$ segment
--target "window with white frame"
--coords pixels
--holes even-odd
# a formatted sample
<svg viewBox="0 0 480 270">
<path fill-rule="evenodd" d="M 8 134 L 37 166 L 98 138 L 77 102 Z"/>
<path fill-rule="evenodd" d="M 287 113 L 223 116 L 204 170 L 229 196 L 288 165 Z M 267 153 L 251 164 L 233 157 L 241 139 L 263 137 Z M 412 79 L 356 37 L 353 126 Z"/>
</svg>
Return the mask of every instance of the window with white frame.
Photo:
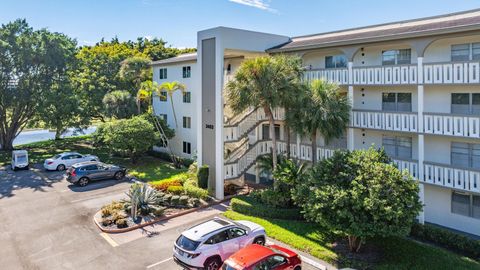
<svg viewBox="0 0 480 270">
<path fill-rule="evenodd" d="M 160 68 L 159 71 L 159 79 L 167 79 L 167 68 Z"/>
<path fill-rule="evenodd" d="M 411 112 L 412 110 L 412 94 L 410 93 L 395 93 L 386 92 L 382 93 L 382 110 L 385 111 L 394 111 Z"/>
<path fill-rule="evenodd" d="M 189 142 L 183 141 L 183 153 L 190 154 L 191 154 L 191 143 Z"/>
<path fill-rule="evenodd" d="M 183 120 L 183 128 L 191 129 L 189 128 L 191 128 L 191 117 L 185 117 L 184 115 Z"/>
<path fill-rule="evenodd" d="M 382 65 L 394 65 L 407 64 L 411 64 L 411 49 L 398 49 L 394 50 L 390 50 L 382 51 Z"/>
<path fill-rule="evenodd" d="M 191 103 L 191 92 L 185 92 L 183 95 L 183 103 Z"/>
<path fill-rule="evenodd" d="M 189 66 L 184 66 L 182 69 L 183 78 L 190 78 L 191 76 L 191 67 Z"/>
<path fill-rule="evenodd" d="M 326 56 L 325 59 L 325 68 L 342 68 L 347 67 L 347 61 L 348 63 L 346 56 L 342 55 L 335 55 L 331 56 Z"/>
<path fill-rule="evenodd" d="M 451 113 L 458 114 L 473 114 L 477 115 L 480 114 L 480 93 L 452 93 L 451 96 Z"/>
<path fill-rule="evenodd" d="M 480 144 L 469 143 L 457 142 L 451 142 L 451 163 L 452 165 L 464 168 L 471 168 L 480 169 Z"/>
<path fill-rule="evenodd" d="M 468 43 L 464 44 L 457 44 L 451 45 L 451 61 L 465 61 L 476 60 L 480 59 L 480 43 Z"/>
<path fill-rule="evenodd" d="M 412 157 L 412 137 L 392 136 L 384 135 L 382 138 L 382 144 L 384 149 L 388 156 L 392 157 L 393 158 L 400 158 L 411 159 Z"/>
<path fill-rule="evenodd" d="M 471 194 L 453 191 L 451 199 L 451 212 L 457 214 L 461 215 L 475 218 L 480 220 L 480 196 L 475 195 Z"/>
</svg>

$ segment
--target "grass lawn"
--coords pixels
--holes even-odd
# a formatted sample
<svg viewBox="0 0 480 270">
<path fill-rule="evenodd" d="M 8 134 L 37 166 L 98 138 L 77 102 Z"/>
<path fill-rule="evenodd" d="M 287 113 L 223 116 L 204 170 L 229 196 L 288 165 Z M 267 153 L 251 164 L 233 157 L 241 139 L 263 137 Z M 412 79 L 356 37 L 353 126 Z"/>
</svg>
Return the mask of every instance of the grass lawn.
<svg viewBox="0 0 480 270">
<path fill-rule="evenodd" d="M 382 251 L 382 260 L 366 268 L 370 269 L 460 269 L 480 269 L 480 263 L 473 260 L 436 247 L 431 246 L 406 239 L 396 238 L 391 239 L 372 240 L 377 247 Z M 315 224 L 307 222 L 262 218 L 244 215 L 230 210 L 223 214 L 228 218 L 236 220 L 248 220 L 262 225 L 266 230 L 268 236 L 285 243 L 289 245 L 335 265 L 342 261 L 340 267 L 346 267 L 350 266 L 358 269 L 363 268 L 361 263 L 342 258 L 342 254 L 337 254 L 332 248 L 333 237 L 330 233 L 323 231 Z"/>
<path fill-rule="evenodd" d="M 29 154 L 30 163 L 43 163 L 45 159 L 53 156 L 56 154 L 68 151 L 73 151 L 85 154 L 91 154 L 99 156 L 100 160 L 106 163 L 111 163 L 126 166 L 130 174 L 140 179 L 148 181 L 157 180 L 167 178 L 179 173 L 186 171 L 185 169 L 176 169 L 168 163 L 158 158 L 147 156 L 142 157 L 136 164 L 132 164 L 129 159 L 110 155 L 107 148 L 101 147 L 94 147 L 91 137 L 87 136 L 82 136 L 67 138 L 57 141 L 52 140 L 16 146 L 15 149 L 24 149 L 28 150 Z M 0 165 L 5 165 L 10 164 L 11 155 L 11 151 L 0 151 Z"/>
</svg>

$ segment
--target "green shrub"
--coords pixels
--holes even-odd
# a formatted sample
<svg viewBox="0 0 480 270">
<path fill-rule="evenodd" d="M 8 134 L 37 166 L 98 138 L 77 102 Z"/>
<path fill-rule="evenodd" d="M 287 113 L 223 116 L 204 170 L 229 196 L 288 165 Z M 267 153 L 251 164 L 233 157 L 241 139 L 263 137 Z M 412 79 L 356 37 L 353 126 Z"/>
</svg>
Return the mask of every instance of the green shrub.
<svg viewBox="0 0 480 270">
<path fill-rule="evenodd" d="M 170 204 L 168 203 L 170 203 L 173 196 L 172 194 L 165 194 L 163 198 L 164 203 Z"/>
<path fill-rule="evenodd" d="M 184 192 L 184 188 L 181 186 L 169 186 L 167 190 L 167 192 L 172 194 L 179 195 L 183 194 Z"/>
<path fill-rule="evenodd" d="M 187 205 L 189 201 L 189 197 L 184 195 L 185 196 L 181 196 L 179 199 L 179 204 L 183 206 L 186 206 Z"/>
<path fill-rule="evenodd" d="M 127 219 L 125 218 L 123 219 L 119 219 L 114 223 L 116 224 L 118 228 L 124 228 L 128 227 Z"/>
<path fill-rule="evenodd" d="M 181 197 L 177 195 L 173 195 L 171 198 L 170 203 L 175 206 L 179 205 L 180 198 Z"/>
<path fill-rule="evenodd" d="M 198 170 L 197 176 L 198 180 L 198 185 L 200 188 L 207 189 L 208 187 L 209 169 L 208 165 L 202 165 Z"/>
<path fill-rule="evenodd" d="M 289 220 L 303 220 L 304 218 L 301 213 L 299 208 L 276 208 L 262 203 L 249 196 L 238 196 L 240 197 L 233 198 L 230 203 L 230 206 L 232 210 L 245 215 L 269 218 Z"/>
<path fill-rule="evenodd" d="M 105 217 L 107 218 L 103 218 L 101 221 L 102 225 L 104 226 L 108 226 L 112 224 L 113 224 L 113 220 L 109 217 Z"/>
<path fill-rule="evenodd" d="M 198 207 L 200 204 L 200 200 L 197 198 L 190 198 L 190 204 L 194 207 Z"/>
<path fill-rule="evenodd" d="M 260 195 L 260 199 L 263 203 L 276 208 L 293 207 L 290 193 L 281 192 L 277 191 L 272 188 L 268 188 L 270 189 L 266 189 L 259 191 Z"/>
<path fill-rule="evenodd" d="M 124 208 L 124 203 L 115 201 L 113 201 L 109 204 L 105 205 L 101 208 L 101 213 L 102 217 L 107 217 L 112 215 L 119 210 L 125 209 Z"/>
<path fill-rule="evenodd" d="M 118 220 L 127 218 L 127 214 L 122 210 L 118 210 L 116 211 L 112 214 L 111 218 L 114 224 L 115 223 L 118 221 Z"/>
<path fill-rule="evenodd" d="M 148 152 L 148 155 L 159 158 L 167 162 L 173 162 L 170 154 L 165 152 L 151 150 L 151 151 Z M 182 166 L 187 167 L 194 163 L 194 160 L 186 158 L 178 157 L 180 156 L 175 156 L 175 158 L 179 161 Z"/>
<path fill-rule="evenodd" d="M 164 207 L 152 207 L 152 214 L 157 217 L 162 216 L 164 213 L 166 208 Z"/>
<path fill-rule="evenodd" d="M 414 238 L 423 241 L 430 242 L 443 247 L 456 251 L 465 255 L 470 256 L 477 260 L 480 260 L 480 240 L 475 240 L 463 235 L 442 228 L 427 224 L 424 225 L 416 223 L 412 227 L 410 235 Z"/>
<path fill-rule="evenodd" d="M 185 193 L 189 196 L 194 198 L 203 199 L 205 200 L 208 196 L 208 191 L 204 189 L 198 187 L 192 184 L 189 184 L 187 181 L 184 186 Z"/>
</svg>

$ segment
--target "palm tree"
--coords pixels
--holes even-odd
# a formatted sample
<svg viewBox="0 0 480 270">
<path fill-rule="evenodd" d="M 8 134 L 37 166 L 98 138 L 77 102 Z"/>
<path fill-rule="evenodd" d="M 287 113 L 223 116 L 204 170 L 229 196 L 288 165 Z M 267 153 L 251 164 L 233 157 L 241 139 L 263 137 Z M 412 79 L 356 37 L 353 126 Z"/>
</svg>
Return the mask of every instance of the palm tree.
<svg viewBox="0 0 480 270">
<path fill-rule="evenodd" d="M 185 92 L 186 86 L 183 84 L 176 81 L 173 82 L 165 82 L 160 85 L 159 90 L 167 92 L 168 96 L 169 96 L 173 114 L 175 122 L 176 128 L 178 128 L 177 118 L 176 115 L 173 100 L 173 94 L 177 91 L 181 91 L 183 95 Z"/>
<path fill-rule="evenodd" d="M 318 132 L 322 134 L 326 142 L 334 138 L 341 136 L 347 127 L 350 115 L 350 103 L 345 95 L 339 92 L 339 88 L 337 84 L 329 82 L 325 80 L 315 80 L 304 85 L 302 94 L 300 98 L 301 106 L 296 106 L 292 111 L 288 117 L 292 119 L 293 128 L 301 135 L 310 135 L 312 151 L 312 162 L 316 164 L 316 144 Z"/>
<path fill-rule="evenodd" d="M 159 87 L 158 83 L 151 81 L 146 81 L 140 84 L 140 88 L 137 92 L 136 100 L 138 113 L 139 115 L 141 112 L 141 104 L 142 102 L 146 102 L 149 107 L 152 103 L 152 97 L 154 92 L 158 92 L 159 91 Z"/>
<path fill-rule="evenodd" d="M 283 97 L 288 96 L 298 83 L 300 77 L 298 72 L 301 72 L 300 61 L 295 58 L 280 55 L 278 56 L 265 56 L 247 60 L 242 63 L 234 77 L 227 85 L 227 95 L 228 103 L 234 113 L 240 113 L 250 107 L 262 108 L 269 121 L 269 131 L 272 141 L 272 150 L 273 170 L 277 165 L 277 154 L 276 139 L 274 129 L 274 123 L 273 110 L 278 107 L 282 106 Z"/>
</svg>

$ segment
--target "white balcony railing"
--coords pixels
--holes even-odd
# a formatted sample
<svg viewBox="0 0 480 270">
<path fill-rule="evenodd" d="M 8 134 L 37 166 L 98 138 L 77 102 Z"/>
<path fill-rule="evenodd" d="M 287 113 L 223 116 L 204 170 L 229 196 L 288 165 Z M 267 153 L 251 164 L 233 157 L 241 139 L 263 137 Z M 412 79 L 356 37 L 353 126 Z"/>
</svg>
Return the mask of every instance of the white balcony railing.
<svg viewBox="0 0 480 270">
<path fill-rule="evenodd" d="M 446 63 L 432 63 L 424 64 L 424 84 L 465 84 L 480 83 L 480 62 L 448 62 Z"/>
<path fill-rule="evenodd" d="M 263 109 L 260 108 L 255 110 L 248 114 L 242 119 L 237 123 L 233 125 L 224 125 L 224 141 L 226 142 L 237 141 L 243 137 L 256 126 L 259 122 L 268 120 Z M 285 120 L 285 112 L 283 108 L 275 108 L 272 113 L 275 120 Z"/>
<path fill-rule="evenodd" d="M 429 134 L 433 134 L 455 136 L 475 138 L 480 138 L 480 116 L 456 115 L 452 114 L 430 113 L 424 113 L 424 132 Z"/>
<path fill-rule="evenodd" d="M 352 114 L 351 125 L 352 127 L 374 129 L 395 131 L 414 132 L 418 132 L 418 116 L 416 113 L 406 112 L 394 112 L 363 110 L 352 110 Z"/>
<path fill-rule="evenodd" d="M 304 80 L 309 81 L 317 79 L 323 79 L 343 85 L 348 84 L 348 69 L 346 68 L 340 68 L 338 69 L 327 69 L 309 70 L 305 71 L 304 76 Z"/>
<path fill-rule="evenodd" d="M 417 64 L 411 65 L 386 66 L 364 67 L 353 67 L 353 85 L 390 85 L 413 84 L 417 84 Z"/>
<path fill-rule="evenodd" d="M 392 159 L 393 163 L 398 169 L 402 171 L 404 170 L 408 170 L 408 172 L 413 176 L 411 177 L 417 178 L 419 177 L 418 162 L 419 161 L 412 160 L 408 160 Z"/>
<path fill-rule="evenodd" d="M 428 162 L 424 162 L 424 176 L 425 174 L 424 182 L 445 187 L 453 188 L 466 191 L 476 192 L 480 192 L 480 170 L 473 170 L 469 169 L 457 168 L 453 166 L 442 164 Z"/>
</svg>

